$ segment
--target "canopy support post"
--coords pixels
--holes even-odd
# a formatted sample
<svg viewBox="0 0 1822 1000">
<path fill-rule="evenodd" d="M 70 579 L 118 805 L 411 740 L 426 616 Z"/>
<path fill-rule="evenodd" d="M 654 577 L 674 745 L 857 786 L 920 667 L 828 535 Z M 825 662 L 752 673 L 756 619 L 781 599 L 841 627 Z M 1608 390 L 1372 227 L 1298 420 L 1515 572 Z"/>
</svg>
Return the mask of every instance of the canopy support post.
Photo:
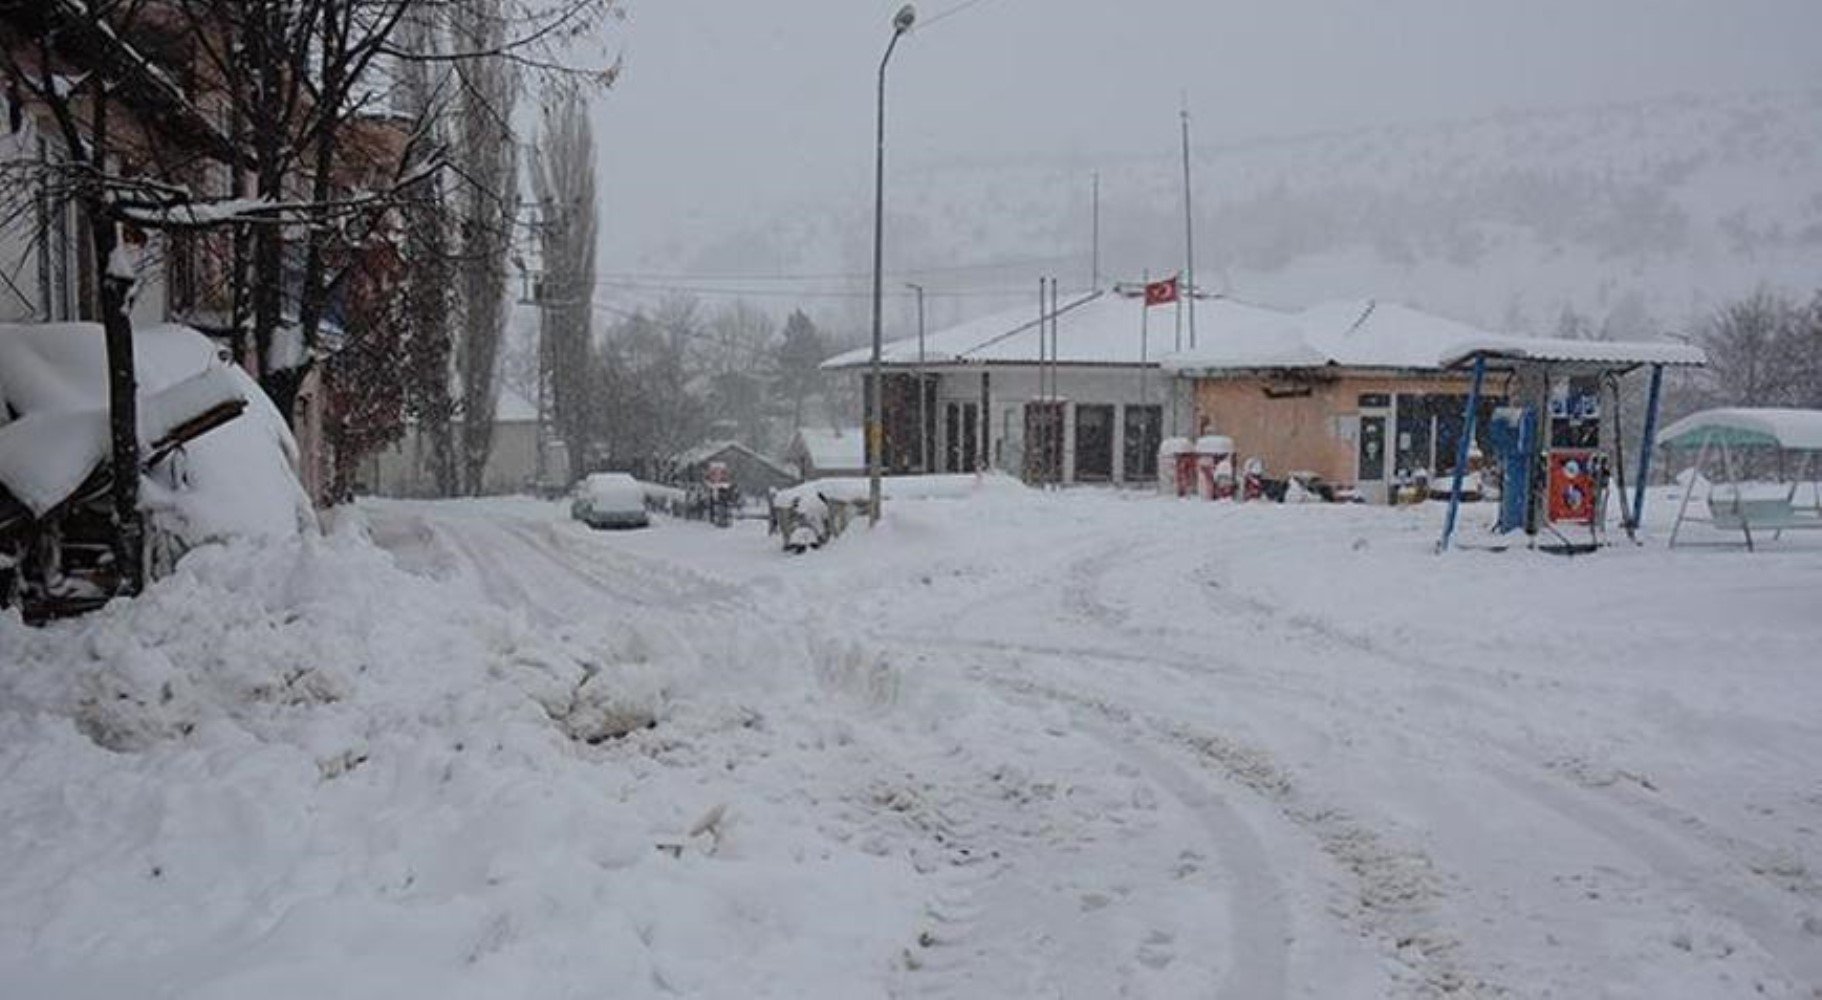
<svg viewBox="0 0 1822 1000">
<path fill-rule="evenodd" d="M 1642 520 L 1651 456 L 1654 449 L 1656 428 L 1660 405 L 1664 365 L 1653 365 L 1649 389 L 1646 416 L 1643 430 L 1630 526 L 1631 530 L 1642 530 Z"/>
<path fill-rule="evenodd" d="M 1475 357 L 1472 382 L 1464 416 L 1462 433 L 1458 446 L 1452 486 L 1443 534 L 1436 549 L 1439 553 L 1447 551 L 1455 529 L 1467 465 L 1476 429 L 1476 421 L 1486 368 L 1486 359 L 1484 353 Z"/>
</svg>

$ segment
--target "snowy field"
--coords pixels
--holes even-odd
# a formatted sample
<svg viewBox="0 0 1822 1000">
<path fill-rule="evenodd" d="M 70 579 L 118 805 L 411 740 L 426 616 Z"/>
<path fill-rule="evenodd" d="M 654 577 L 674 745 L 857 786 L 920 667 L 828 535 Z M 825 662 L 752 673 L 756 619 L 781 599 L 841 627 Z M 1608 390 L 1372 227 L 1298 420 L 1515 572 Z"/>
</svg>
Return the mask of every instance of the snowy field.
<svg viewBox="0 0 1822 1000">
<path fill-rule="evenodd" d="M 1210 504 L 1094 491 L 1039 493 L 992 481 L 962 498 L 893 501 L 880 528 L 792 558 L 753 521 L 725 530 L 662 519 L 645 532 L 593 533 L 537 501 L 364 504 L 320 540 L 199 551 L 141 600 L 42 631 L 0 618 L 0 996 L 24 998 L 1143 997 L 1822 997 L 1822 531 L 1763 549 L 1664 549 L 1670 506 L 1659 495 L 1652 542 L 1570 559 L 1523 551 L 1432 554 L 1442 509 Z"/>
</svg>

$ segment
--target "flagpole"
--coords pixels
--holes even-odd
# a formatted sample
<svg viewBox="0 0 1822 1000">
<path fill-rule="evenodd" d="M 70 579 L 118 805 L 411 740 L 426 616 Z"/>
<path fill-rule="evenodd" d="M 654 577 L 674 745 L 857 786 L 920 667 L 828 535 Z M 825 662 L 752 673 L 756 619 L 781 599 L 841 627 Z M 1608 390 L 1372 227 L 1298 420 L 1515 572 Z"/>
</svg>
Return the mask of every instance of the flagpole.
<svg viewBox="0 0 1822 1000">
<path fill-rule="evenodd" d="M 1097 170 L 1093 173 L 1092 194 L 1092 243 L 1091 290 L 1099 291 L 1100 269 L 1100 244 L 1099 174 Z"/>
<path fill-rule="evenodd" d="M 1141 294 L 1141 333 L 1139 378 L 1141 405 L 1148 404 L 1148 395 L 1145 366 L 1147 359 L 1149 296 L 1146 292 Z M 1148 269 L 1143 272 L 1143 284 L 1149 289 L 1149 273 Z"/>
<path fill-rule="evenodd" d="M 1170 390 L 1171 423 L 1173 435 L 1177 434 L 1180 430 L 1178 389 L 1174 381 Z M 1175 345 L 1178 351 L 1182 351 L 1183 298 L 1180 292 L 1175 301 L 1176 340 Z"/>
<path fill-rule="evenodd" d="M 1194 273 L 1193 216 L 1191 204 L 1190 146 L 1189 137 L 1189 113 L 1187 107 L 1187 98 L 1185 93 L 1180 114 L 1181 118 L 1186 252 L 1186 270 L 1189 319 L 1189 344 L 1192 349 L 1196 346 L 1195 311 L 1194 303 L 1196 292 Z"/>
<path fill-rule="evenodd" d="M 1035 395 L 1040 415 L 1048 415 L 1048 401 L 1045 389 L 1045 362 L 1046 340 L 1044 333 L 1044 317 L 1046 302 L 1046 277 L 1039 276 L 1039 308 L 1037 316 L 1038 350 L 1037 377 L 1038 383 Z M 1041 464 L 1048 461 L 1048 452 L 1045 443 L 1047 439 L 1047 417 L 1041 417 L 1038 426 L 1031 428 L 1033 440 L 1027 442 L 1027 449 L 1035 451 L 1036 459 L 1029 463 L 1033 479 L 1040 485 L 1045 475 Z"/>
<path fill-rule="evenodd" d="M 1050 297 L 1048 327 L 1050 339 L 1050 382 L 1054 411 L 1057 418 L 1053 433 L 1055 442 L 1053 448 L 1056 463 L 1052 470 L 1052 488 L 1059 487 L 1062 479 L 1066 436 L 1060 393 L 1058 362 L 1058 341 L 1056 335 L 1056 314 L 1058 298 L 1058 279 L 1053 275 L 1050 279 Z"/>
<path fill-rule="evenodd" d="M 1179 351 L 1183 349 L 1182 335 L 1183 331 L 1183 308 L 1182 297 L 1180 293 L 1174 301 L 1175 309 L 1175 350 Z"/>
</svg>

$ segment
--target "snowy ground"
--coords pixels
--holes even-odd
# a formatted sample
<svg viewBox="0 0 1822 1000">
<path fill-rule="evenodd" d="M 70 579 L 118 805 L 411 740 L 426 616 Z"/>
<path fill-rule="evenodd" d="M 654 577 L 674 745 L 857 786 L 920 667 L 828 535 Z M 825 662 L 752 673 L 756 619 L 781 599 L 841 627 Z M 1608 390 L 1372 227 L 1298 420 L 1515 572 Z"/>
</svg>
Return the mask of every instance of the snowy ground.
<svg viewBox="0 0 1822 1000">
<path fill-rule="evenodd" d="M 755 522 L 725 530 L 665 520 L 645 532 L 591 533 L 535 501 L 367 505 L 326 539 L 284 550 L 209 550 L 137 603 L 47 631 L 0 623 L 0 995 L 11 997 L 1220 997 L 1822 997 L 1822 532 L 1759 551 L 1622 546 L 1576 560 L 1522 551 L 1431 554 L 1441 509 L 1208 504 L 1088 491 L 1043 494 L 991 483 L 967 499 L 895 500 L 880 528 L 788 558 Z"/>
</svg>

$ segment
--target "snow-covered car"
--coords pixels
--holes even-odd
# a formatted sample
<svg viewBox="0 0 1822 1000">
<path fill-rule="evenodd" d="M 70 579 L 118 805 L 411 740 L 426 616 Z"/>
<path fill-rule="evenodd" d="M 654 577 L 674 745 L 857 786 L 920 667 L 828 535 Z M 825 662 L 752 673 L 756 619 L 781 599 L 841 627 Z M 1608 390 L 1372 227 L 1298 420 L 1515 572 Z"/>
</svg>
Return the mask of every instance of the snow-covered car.
<svg viewBox="0 0 1822 1000">
<path fill-rule="evenodd" d="M 644 487 L 630 475 L 623 473 L 597 473 L 587 476 L 577 488 L 571 504 L 571 516 L 594 528 L 639 528 L 649 525 L 649 516 L 646 509 Z"/>
</svg>

